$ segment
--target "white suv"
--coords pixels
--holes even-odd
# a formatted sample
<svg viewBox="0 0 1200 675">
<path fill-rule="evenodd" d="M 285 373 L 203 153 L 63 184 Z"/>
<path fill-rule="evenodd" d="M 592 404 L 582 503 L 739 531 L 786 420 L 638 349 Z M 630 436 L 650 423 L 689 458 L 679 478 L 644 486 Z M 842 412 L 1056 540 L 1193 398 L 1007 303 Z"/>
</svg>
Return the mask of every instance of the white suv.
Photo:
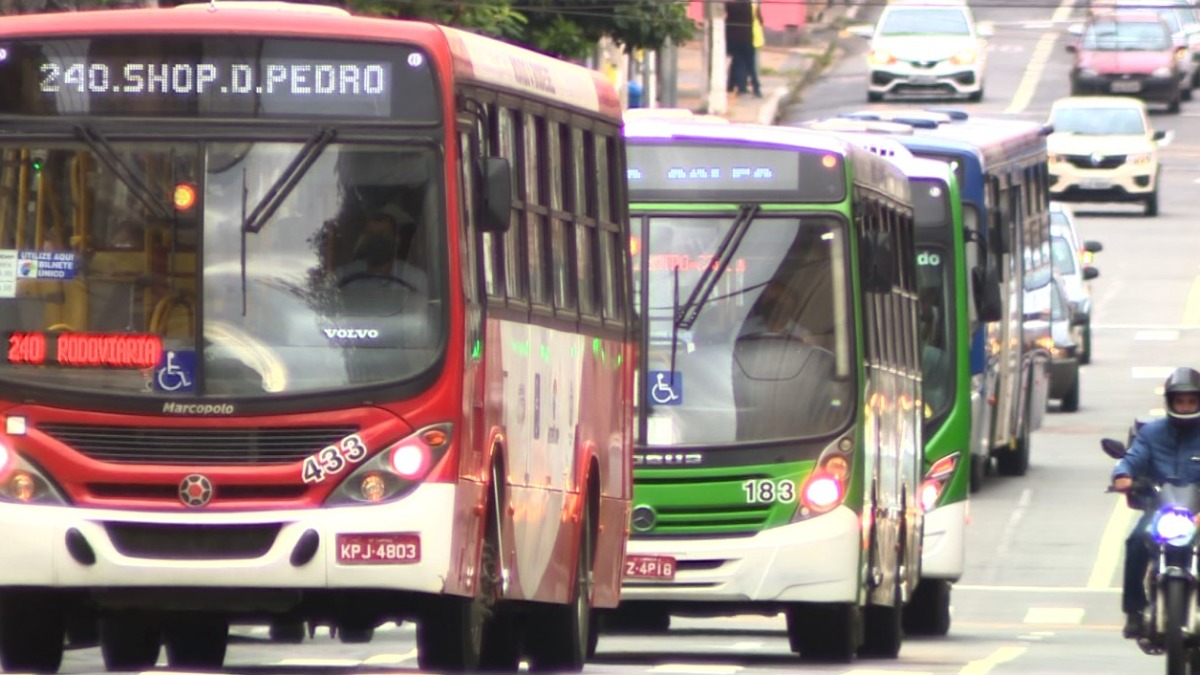
<svg viewBox="0 0 1200 675">
<path fill-rule="evenodd" d="M 886 5 L 872 31 L 869 27 L 859 27 L 850 32 L 872 40 L 868 58 L 868 101 L 881 101 L 886 94 L 904 95 L 960 96 L 974 102 L 983 98 L 986 61 L 986 37 L 991 35 L 990 25 L 977 25 L 970 8 L 961 0 L 903 0 Z"/>
<path fill-rule="evenodd" d="M 1145 216 L 1158 215 L 1159 142 L 1166 137 L 1165 132 L 1153 131 L 1144 102 L 1130 97 L 1084 96 L 1061 98 L 1053 104 L 1048 121 L 1054 130 L 1047 139 L 1049 157 L 1050 199 L 1067 202 L 1143 202 Z"/>
</svg>

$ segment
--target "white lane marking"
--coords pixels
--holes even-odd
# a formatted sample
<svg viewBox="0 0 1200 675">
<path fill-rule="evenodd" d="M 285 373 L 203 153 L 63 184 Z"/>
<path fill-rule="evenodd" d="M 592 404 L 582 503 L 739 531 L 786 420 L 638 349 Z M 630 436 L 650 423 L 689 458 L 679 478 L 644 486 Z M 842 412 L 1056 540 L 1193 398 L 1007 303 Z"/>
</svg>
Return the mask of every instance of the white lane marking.
<svg viewBox="0 0 1200 675">
<path fill-rule="evenodd" d="M 1118 495 L 1114 500 L 1114 504 L 1101 538 L 1094 565 L 1087 583 L 1088 589 L 1104 589 L 1112 587 L 1124 549 L 1122 542 L 1128 535 L 1133 510 L 1128 507 L 1124 495 Z"/>
<path fill-rule="evenodd" d="M 1022 622 L 1028 624 L 1078 624 L 1082 623 L 1085 613 L 1083 608 L 1030 607 Z"/>
<path fill-rule="evenodd" d="M 1143 330 L 1135 333 L 1134 340 L 1145 341 L 1175 341 L 1179 339 L 1180 335 L 1180 331 L 1176 330 Z"/>
<path fill-rule="evenodd" d="M 1024 514 L 1032 499 L 1032 489 L 1026 488 L 1021 494 L 1016 507 L 1011 514 L 1002 535 L 1000 544 L 997 548 L 997 554 L 1002 555 L 1006 553 L 1011 542 L 1015 537 L 1020 526 L 1020 522 Z"/>
<path fill-rule="evenodd" d="M 416 659 L 418 655 L 418 651 L 414 649 L 406 653 L 402 654 L 378 654 L 368 657 L 363 661 L 363 665 L 371 665 L 375 666 L 386 665 L 396 665 Z"/>
<path fill-rule="evenodd" d="M 1078 586 L 1035 586 L 1001 585 L 953 584 L 954 591 L 979 592 L 1016 593 L 1051 594 L 1082 593 L 1121 593 L 1121 588 L 1094 588 Z"/>
<path fill-rule="evenodd" d="M 1148 379 L 1165 380 L 1175 369 L 1175 367 L 1169 366 L 1158 366 L 1154 367 L 1131 367 L 1131 379 Z"/>
<path fill-rule="evenodd" d="M 742 670 L 742 666 L 722 665 L 682 664 L 674 664 L 669 663 L 657 665 L 647 672 L 658 673 L 674 673 L 704 675 L 731 675 Z"/>
<path fill-rule="evenodd" d="M 1025 72 L 1005 113 L 1012 114 L 1021 112 L 1031 104 L 1037 86 L 1043 74 L 1048 61 L 1061 32 L 1054 31 L 1042 34 L 1032 52 Z M 1055 10 L 1050 21 L 1056 24 L 1066 21 L 1071 15 L 1074 7 L 1074 0 L 1064 0 Z"/>
<path fill-rule="evenodd" d="M 754 651 L 762 648 L 764 644 L 762 641 L 738 641 L 727 647 L 727 648 L 733 651 Z"/>
<path fill-rule="evenodd" d="M 1108 324 L 1101 323 L 1092 325 L 1093 330 L 1106 329 L 1113 330 L 1193 330 L 1199 327 L 1177 324 Z"/>
<path fill-rule="evenodd" d="M 363 662 L 357 659 L 317 658 L 290 658 L 281 660 L 272 665 L 286 667 L 294 666 L 313 667 L 344 668 L 349 668 L 358 666 Z"/>
<path fill-rule="evenodd" d="M 1016 659 L 1027 651 L 1027 647 L 1006 646 L 998 649 L 989 656 L 979 660 L 970 662 L 959 671 L 959 675 L 985 675 L 998 665 Z"/>
</svg>

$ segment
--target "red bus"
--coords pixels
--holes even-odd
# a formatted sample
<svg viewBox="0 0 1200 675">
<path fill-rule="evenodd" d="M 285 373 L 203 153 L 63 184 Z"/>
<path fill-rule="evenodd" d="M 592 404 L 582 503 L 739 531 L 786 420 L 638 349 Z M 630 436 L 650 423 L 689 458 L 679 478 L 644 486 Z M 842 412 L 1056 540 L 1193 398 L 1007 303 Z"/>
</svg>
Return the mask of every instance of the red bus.
<svg viewBox="0 0 1200 675">
<path fill-rule="evenodd" d="M 416 621 L 420 668 L 439 670 L 581 669 L 590 645 L 592 609 L 617 605 L 629 510 L 634 353 L 621 118 L 616 92 L 605 78 L 587 69 L 464 32 L 424 23 L 356 17 L 324 6 L 243 3 L 0 17 L 0 335 L 0 664 L 6 670 L 56 671 L 67 632 L 95 628 L 106 667 L 125 671 L 152 667 L 164 645 L 171 668 L 221 666 L 231 621 L 329 623 L 345 641 L 365 641 L 383 621 Z"/>
</svg>

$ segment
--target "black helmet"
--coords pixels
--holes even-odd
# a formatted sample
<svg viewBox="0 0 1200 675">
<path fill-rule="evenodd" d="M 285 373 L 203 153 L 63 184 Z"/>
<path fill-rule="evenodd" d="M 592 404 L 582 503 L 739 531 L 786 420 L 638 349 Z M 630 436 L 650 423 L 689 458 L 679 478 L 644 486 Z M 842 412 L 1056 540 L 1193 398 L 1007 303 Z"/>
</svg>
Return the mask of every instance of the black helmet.
<svg viewBox="0 0 1200 675">
<path fill-rule="evenodd" d="M 1172 399 L 1175 394 L 1190 393 L 1200 395 L 1200 373 L 1191 368 L 1183 367 L 1177 369 L 1169 376 L 1164 384 L 1164 394 L 1167 413 L 1172 420 L 1178 423 L 1190 424 L 1200 420 L 1200 410 L 1193 413 L 1184 414 L 1176 412 L 1172 404 Z"/>
</svg>

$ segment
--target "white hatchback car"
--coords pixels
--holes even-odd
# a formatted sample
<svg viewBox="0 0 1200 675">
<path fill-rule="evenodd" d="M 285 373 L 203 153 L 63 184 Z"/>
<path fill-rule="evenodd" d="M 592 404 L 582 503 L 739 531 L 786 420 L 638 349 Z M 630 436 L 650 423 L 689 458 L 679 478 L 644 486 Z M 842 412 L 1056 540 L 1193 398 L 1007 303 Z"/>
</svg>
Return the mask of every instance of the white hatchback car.
<svg viewBox="0 0 1200 675">
<path fill-rule="evenodd" d="M 868 62 L 868 101 L 881 101 L 885 95 L 919 95 L 941 97 L 964 97 L 972 102 L 983 99 L 986 62 L 987 37 L 993 32 L 987 24 L 977 25 L 970 7 L 960 0 L 903 0 L 885 7 L 873 29 L 866 27 L 851 29 L 852 33 L 871 40 Z"/>
<path fill-rule="evenodd" d="M 1143 202 L 1146 216 L 1156 216 L 1158 212 L 1159 143 L 1166 138 L 1165 132 L 1153 130 L 1145 103 L 1138 99 L 1116 96 L 1082 96 L 1061 98 L 1053 104 L 1048 121 L 1054 130 L 1047 138 L 1051 199 L 1066 202 Z"/>
</svg>

